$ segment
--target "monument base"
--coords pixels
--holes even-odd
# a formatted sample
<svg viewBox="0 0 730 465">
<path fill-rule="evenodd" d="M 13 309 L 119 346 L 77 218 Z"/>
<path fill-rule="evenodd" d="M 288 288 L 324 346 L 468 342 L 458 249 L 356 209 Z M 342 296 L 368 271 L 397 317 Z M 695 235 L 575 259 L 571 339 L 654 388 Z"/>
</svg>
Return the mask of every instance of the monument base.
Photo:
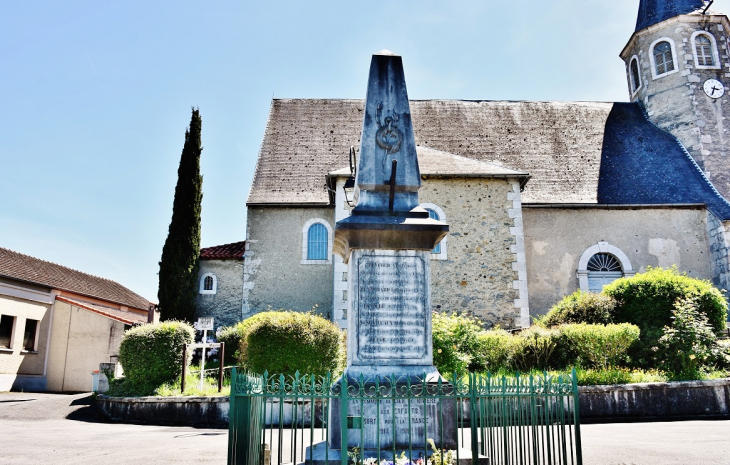
<svg viewBox="0 0 730 465">
<path fill-rule="evenodd" d="M 431 450 L 428 439 L 432 439 L 439 449 L 451 450 L 457 448 L 457 401 L 455 397 L 441 398 L 438 394 L 450 394 L 453 389 L 452 385 L 443 381 L 438 383 L 440 376 L 437 371 L 432 375 L 438 382 L 427 382 L 425 387 L 427 394 L 423 396 L 421 379 L 423 373 L 410 379 L 399 370 L 395 385 L 387 378 L 378 379 L 378 384 L 373 377 L 363 382 L 348 379 L 347 424 L 342 424 L 340 415 L 341 398 L 331 398 L 329 439 L 331 448 L 341 448 L 343 429 L 347 429 L 347 449 L 355 447 L 366 450 L 381 450 L 392 449 L 395 445 L 396 449 L 408 449 Z"/>
<path fill-rule="evenodd" d="M 305 461 L 296 465 L 341 465 L 341 451 L 336 449 L 329 448 L 326 442 L 323 441 L 305 449 Z M 459 456 L 458 465 L 473 465 L 471 450 L 459 449 Z M 393 451 L 392 450 L 380 450 L 380 460 L 393 461 Z M 413 462 L 424 456 L 424 449 L 411 448 Z M 490 465 L 490 461 L 488 457 L 483 455 L 478 455 L 477 465 Z M 364 453 L 365 458 L 378 458 L 378 452 L 365 450 Z M 409 458 L 409 449 L 397 449 L 395 455 L 399 458 L 404 451 Z M 425 452 L 428 458 L 434 453 L 430 448 Z M 348 463 L 353 462 L 349 458 Z"/>
</svg>

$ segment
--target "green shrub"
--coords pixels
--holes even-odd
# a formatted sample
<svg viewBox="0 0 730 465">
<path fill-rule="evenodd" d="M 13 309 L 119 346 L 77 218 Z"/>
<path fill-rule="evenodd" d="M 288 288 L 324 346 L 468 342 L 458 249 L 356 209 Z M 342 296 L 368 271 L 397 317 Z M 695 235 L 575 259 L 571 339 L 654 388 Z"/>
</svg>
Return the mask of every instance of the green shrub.
<svg viewBox="0 0 730 465">
<path fill-rule="evenodd" d="M 669 372 L 673 379 L 700 379 L 703 371 L 706 371 L 707 365 L 712 362 L 713 350 L 715 346 L 716 336 L 705 315 L 699 312 L 694 302 L 690 300 L 676 302 L 671 316 L 672 322 L 670 326 L 665 326 L 663 335 L 658 342 L 662 357 L 662 368 Z"/>
<path fill-rule="evenodd" d="M 598 324 L 609 324 L 613 322 L 613 315 L 616 305 L 616 301 L 608 295 L 585 292 L 579 290 L 565 297 L 551 308 L 548 313 L 541 318 L 536 318 L 535 323 L 541 326 L 548 327 L 557 326 L 563 324 L 579 323 Z"/>
<path fill-rule="evenodd" d="M 139 394 L 152 391 L 162 384 L 173 381 L 181 375 L 182 369 L 182 357 L 184 344 L 194 342 L 195 330 L 187 323 L 175 321 L 166 321 L 161 323 L 141 325 L 126 331 L 120 345 L 119 354 L 119 360 L 124 370 L 127 389 L 137 390 Z"/>
<path fill-rule="evenodd" d="M 478 365 L 478 361 L 476 356 L 477 350 L 477 338 L 482 329 L 477 320 L 468 316 L 432 312 L 432 331 L 434 363 L 441 373 L 447 377 L 455 373 L 462 375 L 469 371 L 480 371 L 486 368 Z"/>
<path fill-rule="evenodd" d="M 638 383 L 661 382 L 667 381 L 667 376 L 662 372 L 655 370 L 647 370 L 633 369 L 622 367 L 607 367 L 609 368 L 595 369 L 576 368 L 576 372 L 578 385 L 584 386 L 589 385 L 602 385 L 623 384 Z"/>
<path fill-rule="evenodd" d="M 547 369 L 553 365 L 553 355 L 559 343 L 560 334 L 559 330 L 543 328 L 539 326 L 534 326 L 523 331 L 516 336 L 513 341 L 512 362 L 512 367 L 521 371 L 528 371 L 533 368 L 542 369 Z"/>
<path fill-rule="evenodd" d="M 499 329 L 494 330 L 480 332 L 477 336 L 476 349 L 472 363 L 474 367 L 474 371 L 486 371 L 495 372 L 499 370 L 510 366 L 516 337 L 506 331 Z"/>
<path fill-rule="evenodd" d="M 260 318 L 260 313 L 230 326 L 219 328 L 216 335 L 217 341 L 225 343 L 225 361 L 226 365 L 236 364 L 241 365 L 241 360 L 240 351 L 241 341 L 245 336 L 247 332 Z"/>
<path fill-rule="evenodd" d="M 579 323 L 560 326 L 560 351 L 574 354 L 576 364 L 586 368 L 607 368 L 611 366 L 618 366 L 621 360 L 625 355 L 630 346 L 639 339 L 640 331 L 638 327 L 628 323 L 604 325 Z"/>
<path fill-rule="evenodd" d="M 716 342 L 715 348 L 713 351 L 714 358 L 713 362 L 716 367 L 721 370 L 726 370 L 730 371 L 730 339 L 723 339 Z M 730 373 L 727 374 L 730 376 Z"/>
<path fill-rule="evenodd" d="M 663 336 L 663 328 L 671 325 L 675 302 L 691 299 L 695 304 L 698 312 L 706 316 L 709 323 L 716 332 L 725 328 L 727 315 L 727 303 L 722 293 L 708 281 L 696 279 L 679 273 L 675 267 L 667 269 L 650 268 L 644 273 L 615 281 L 604 288 L 603 293 L 616 299 L 617 305 L 614 314 L 614 322 L 625 322 L 635 324 L 641 329 L 641 338 L 630 351 L 634 365 L 650 368 L 658 366 L 660 362 L 656 349 L 659 338 Z"/>
<path fill-rule="evenodd" d="M 298 370 L 301 374 L 323 375 L 336 369 L 337 365 L 341 331 L 335 324 L 317 315 L 288 311 L 270 311 L 260 313 L 250 318 L 255 318 L 244 331 L 245 335 L 241 340 L 239 352 L 240 359 L 245 367 L 257 373 L 262 373 L 292 375 Z"/>
</svg>

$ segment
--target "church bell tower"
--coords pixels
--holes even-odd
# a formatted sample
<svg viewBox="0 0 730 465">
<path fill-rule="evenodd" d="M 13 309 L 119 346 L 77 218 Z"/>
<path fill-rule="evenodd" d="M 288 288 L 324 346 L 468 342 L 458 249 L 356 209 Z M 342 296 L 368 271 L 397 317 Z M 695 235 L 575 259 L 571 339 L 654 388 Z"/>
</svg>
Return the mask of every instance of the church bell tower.
<svg viewBox="0 0 730 465">
<path fill-rule="evenodd" d="M 727 16 L 709 9 L 712 2 L 698 0 L 640 0 L 636 29 L 619 56 L 625 61 L 630 100 L 642 103 L 651 121 L 677 137 L 717 189 L 726 199 L 730 198 L 730 118 L 725 126 L 725 110 L 730 117 L 730 49 L 730 22 Z"/>
</svg>

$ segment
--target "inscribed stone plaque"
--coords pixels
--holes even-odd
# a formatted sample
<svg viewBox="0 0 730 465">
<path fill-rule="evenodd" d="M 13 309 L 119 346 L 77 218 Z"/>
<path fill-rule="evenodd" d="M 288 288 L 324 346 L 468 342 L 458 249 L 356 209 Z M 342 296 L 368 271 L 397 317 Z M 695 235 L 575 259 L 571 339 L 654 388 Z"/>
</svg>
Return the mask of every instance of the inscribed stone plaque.
<svg viewBox="0 0 730 465">
<path fill-rule="evenodd" d="M 358 355 L 361 360 L 421 359 L 427 355 L 427 343 L 426 284 L 425 265 L 422 257 L 408 256 L 363 255 L 357 262 L 359 279 L 356 299 L 358 322 Z"/>
<path fill-rule="evenodd" d="M 396 447 L 401 448 L 413 447 L 422 448 L 426 446 L 425 438 L 432 438 L 439 447 L 453 448 L 456 444 L 456 431 L 454 423 L 456 403 L 455 399 L 440 399 L 436 398 L 420 399 L 402 399 L 374 399 L 349 401 L 347 414 L 362 419 L 362 426 L 358 428 L 351 428 L 348 435 L 348 446 L 368 449 L 393 447 L 394 438 Z M 427 405 L 424 409 L 424 399 Z"/>
</svg>

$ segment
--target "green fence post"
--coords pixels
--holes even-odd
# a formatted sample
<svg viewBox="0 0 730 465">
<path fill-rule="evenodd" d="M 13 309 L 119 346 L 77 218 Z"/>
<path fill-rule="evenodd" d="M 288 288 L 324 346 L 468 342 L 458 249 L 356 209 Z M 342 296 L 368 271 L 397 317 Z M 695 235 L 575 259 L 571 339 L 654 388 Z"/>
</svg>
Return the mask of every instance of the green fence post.
<svg viewBox="0 0 730 465">
<path fill-rule="evenodd" d="M 348 461 L 348 423 L 347 419 L 348 403 L 348 392 L 347 394 L 348 386 L 347 375 L 343 375 L 341 379 L 340 408 L 340 419 L 341 441 L 341 465 L 347 465 Z"/>
<path fill-rule="evenodd" d="M 575 436 L 576 454 L 577 464 L 582 465 L 582 450 L 580 429 L 579 406 L 579 395 L 577 383 L 577 374 L 574 367 L 572 370 L 572 383 L 574 402 L 574 420 Z"/>
<path fill-rule="evenodd" d="M 236 424 L 235 391 L 236 370 L 234 366 L 232 370 L 231 385 L 231 389 L 229 397 L 229 426 L 228 449 L 228 457 L 227 464 L 230 465 L 235 464 L 236 456 L 236 444 L 235 440 L 236 436 L 236 430 L 235 426 Z"/>
<path fill-rule="evenodd" d="M 477 409 L 478 405 L 476 375 L 473 373 L 469 373 L 470 412 L 470 422 L 471 442 L 472 464 L 478 464 L 478 442 Z M 458 440 L 457 445 L 458 447 Z"/>
</svg>

